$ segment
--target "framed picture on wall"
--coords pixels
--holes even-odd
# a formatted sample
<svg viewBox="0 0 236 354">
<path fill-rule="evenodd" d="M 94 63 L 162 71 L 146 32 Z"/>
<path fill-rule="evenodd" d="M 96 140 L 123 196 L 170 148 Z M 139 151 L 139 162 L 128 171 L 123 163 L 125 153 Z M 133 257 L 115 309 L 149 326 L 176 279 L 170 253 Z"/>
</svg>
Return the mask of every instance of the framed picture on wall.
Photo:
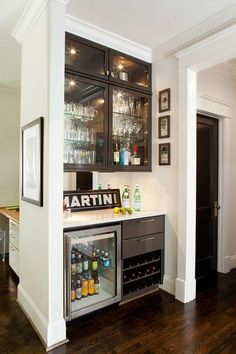
<svg viewBox="0 0 236 354">
<path fill-rule="evenodd" d="M 41 117 L 22 127 L 22 188 L 21 199 L 28 202 L 39 206 L 43 206 L 43 122 L 44 124 L 43 117 Z"/>
<path fill-rule="evenodd" d="M 170 115 L 166 116 L 159 117 L 159 139 L 166 138 L 170 137 Z"/>
<path fill-rule="evenodd" d="M 162 143 L 164 144 L 159 144 L 159 165 L 170 165 L 170 143 Z"/>
<path fill-rule="evenodd" d="M 166 112 L 166 111 L 170 111 L 170 98 L 171 100 L 170 92 L 170 88 L 164 90 L 160 91 L 159 92 L 159 113 Z"/>
</svg>

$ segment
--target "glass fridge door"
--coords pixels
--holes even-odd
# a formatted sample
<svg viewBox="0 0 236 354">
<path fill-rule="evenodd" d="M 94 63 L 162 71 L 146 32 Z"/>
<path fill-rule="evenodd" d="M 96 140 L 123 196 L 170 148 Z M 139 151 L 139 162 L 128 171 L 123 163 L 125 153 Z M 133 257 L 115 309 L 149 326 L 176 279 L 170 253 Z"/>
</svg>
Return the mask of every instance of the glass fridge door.
<svg viewBox="0 0 236 354">
<path fill-rule="evenodd" d="M 106 162 L 105 158 L 107 149 L 107 145 L 105 140 L 105 136 L 107 128 L 106 118 L 107 104 L 105 99 L 106 93 L 106 84 L 100 83 L 96 81 L 87 79 L 75 75 L 67 74 L 66 73 L 65 82 L 64 124 L 64 156 L 65 170 L 72 171 L 81 168 L 93 170 L 94 165 L 100 169 L 101 169 L 105 166 Z"/>
<path fill-rule="evenodd" d="M 121 300 L 121 277 L 120 266 L 121 259 L 120 248 L 120 225 L 88 230 L 74 231 L 66 233 L 67 245 L 67 290 L 68 318 L 71 319 L 93 311 Z"/>
<path fill-rule="evenodd" d="M 150 137 L 151 133 L 150 110 L 150 96 L 122 88 L 115 87 L 111 87 L 112 107 L 112 154 L 113 168 L 120 169 L 126 169 L 130 170 L 134 169 L 138 170 L 150 168 Z"/>
</svg>

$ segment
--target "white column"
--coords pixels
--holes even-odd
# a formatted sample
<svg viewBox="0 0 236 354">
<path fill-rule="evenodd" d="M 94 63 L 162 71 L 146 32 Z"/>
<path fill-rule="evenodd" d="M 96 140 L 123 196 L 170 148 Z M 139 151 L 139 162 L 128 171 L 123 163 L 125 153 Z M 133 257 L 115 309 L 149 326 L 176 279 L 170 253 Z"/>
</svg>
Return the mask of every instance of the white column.
<svg viewBox="0 0 236 354">
<path fill-rule="evenodd" d="M 20 282 L 18 288 L 18 301 L 24 311 L 32 322 L 44 344 L 48 348 L 66 341 L 66 327 L 63 312 L 63 213 L 62 209 L 63 191 L 63 115 L 64 93 L 64 63 L 65 29 L 65 1 L 59 0 L 40 0 L 29 3 L 14 32 L 14 36 L 22 45 L 21 110 L 21 127 L 41 116 L 44 118 L 44 139 L 43 182 L 43 207 L 39 207 L 24 201 L 20 201 Z"/>
<path fill-rule="evenodd" d="M 195 266 L 195 240 L 196 218 L 196 73 L 189 69 L 185 69 L 179 72 L 179 129 L 179 148 L 178 152 L 179 158 L 179 179 L 178 212 L 179 216 L 178 233 L 178 264 L 176 284 L 176 298 L 184 303 L 193 300 L 196 295 Z"/>
</svg>

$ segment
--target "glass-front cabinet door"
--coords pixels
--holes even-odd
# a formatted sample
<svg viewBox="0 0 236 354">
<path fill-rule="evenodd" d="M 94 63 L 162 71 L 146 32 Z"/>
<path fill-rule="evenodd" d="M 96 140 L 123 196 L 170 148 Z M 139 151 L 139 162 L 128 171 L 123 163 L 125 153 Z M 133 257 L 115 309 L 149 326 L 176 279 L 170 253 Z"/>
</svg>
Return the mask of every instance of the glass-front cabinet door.
<svg viewBox="0 0 236 354">
<path fill-rule="evenodd" d="M 142 90 L 146 90 L 151 91 L 151 65 L 138 59 L 133 58 L 120 53 L 110 49 L 110 78 L 112 81 L 116 81 L 122 84 L 132 86 L 130 87 L 135 87 Z"/>
<path fill-rule="evenodd" d="M 111 118 L 110 131 L 111 139 L 109 151 L 113 154 L 110 157 L 111 164 L 113 169 L 122 170 L 147 170 L 145 171 L 151 170 L 150 155 L 151 154 L 150 147 L 151 132 L 150 109 L 150 96 L 135 91 L 113 86 L 110 89 L 110 98 L 111 102 L 110 107 L 110 114 Z"/>
<path fill-rule="evenodd" d="M 103 169 L 107 163 L 106 159 L 107 153 L 107 129 L 107 106 L 108 102 L 107 95 L 107 86 L 106 84 L 67 73 L 65 77 L 64 115 L 64 167 L 65 171 L 86 170 Z"/>
<path fill-rule="evenodd" d="M 67 70 L 72 70 L 81 73 L 96 76 L 103 78 L 107 77 L 107 72 L 108 64 L 107 66 L 108 58 L 108 49 L 103 46 L 87 40 L 67 33 L 66 35 L 65 52 L 65 65 Z"/>
</svg>

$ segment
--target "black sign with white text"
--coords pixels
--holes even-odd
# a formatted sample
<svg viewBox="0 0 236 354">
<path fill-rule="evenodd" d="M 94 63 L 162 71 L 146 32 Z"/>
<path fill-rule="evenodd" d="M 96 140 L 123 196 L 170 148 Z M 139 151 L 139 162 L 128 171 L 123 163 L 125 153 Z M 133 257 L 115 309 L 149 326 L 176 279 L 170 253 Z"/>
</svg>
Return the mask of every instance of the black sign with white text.
<svg viewBox="0 0 236 354">
<path fill-rule="evenodd" d="M 84 191 L 86 190 L 80 191 L 64 191 L 64 205 L 66 209 L 70 208 L 72 212 L 75 211 L 83 211 L 88 210 L 101 209 L 117 207 L 121 207 L 120 198 L 120 189 L 108 189 L 106 190 L 90 190 Z"/>
</svg>

